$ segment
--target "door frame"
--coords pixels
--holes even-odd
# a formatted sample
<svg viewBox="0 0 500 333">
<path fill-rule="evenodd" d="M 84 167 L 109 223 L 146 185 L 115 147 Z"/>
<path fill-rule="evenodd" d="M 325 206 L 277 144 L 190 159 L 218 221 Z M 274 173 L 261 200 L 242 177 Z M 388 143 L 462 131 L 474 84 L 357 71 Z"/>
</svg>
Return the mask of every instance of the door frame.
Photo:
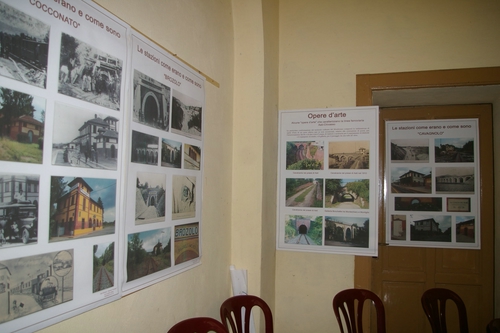
<svg viewBox="0 0 500 333">
<path fill-rule="evenodd" d="M 482 103 L 491 103 L 493 108 L 493 123 L 500 127 L 500 67 L 486 67 L 484 68 L 476 68 L 392 73 L 370 74 L 361 74 L 356 76 L 356 105 L 360 106 L 401 107 L 421 105 L 477 104 Z M 372 257 L 355 256 L 354 288 L 371 289 Z M 500 277 L 500 227 L 495 229 L 494 244 L 495 262 L 494 275 Z M 495 293 L 494 302 L 494 311 L 495 317 L 500 317 L 500 282 L 495 279 L 494 286 Z M 500 133 L 493 132 L 494 146 L 494 165 L 500 165 Z M 494 191 L 500 194 L 500 177 L 495 177 Z M 500 226 L 500 215 L 500 211 L 496 211 L 494 219 L 494 226 Z M 494 206 L 500 207 L 500 196 L 494 196 Z M 379 239 L 384 239 L 385 230 L 378 229 Z M 383 170 L 379 170 L 379 179 L 384 179 Z M 379 188 L 379 196 L 383 199 L 383 188 Z"/>
</svg>

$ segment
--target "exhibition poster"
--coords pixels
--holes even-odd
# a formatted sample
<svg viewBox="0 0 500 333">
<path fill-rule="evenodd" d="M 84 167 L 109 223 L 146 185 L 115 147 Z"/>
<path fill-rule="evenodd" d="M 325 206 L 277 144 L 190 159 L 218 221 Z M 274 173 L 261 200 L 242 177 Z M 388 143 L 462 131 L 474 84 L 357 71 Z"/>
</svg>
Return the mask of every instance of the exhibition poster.
<svg viewBox="0 0 500 333">
<path fill-rule="evenodd" d="M 376 256 L 378 247 L 377 240 L 378 193 L 379 189 L 378 171 L 378 106 L 367 107 L 279 111 L 278 201 L 277 250 L 284 250 Z"/>
<path fill-rule="evenodd" d="M 444 119 L 442 120 L 386 121 L 386 162 L 385 178 L 386 188 L 386 241 L 391 245 L 406 246 L 480 249 L 480 223 L 479 178 L 479 154 L 478 119 Z"/>
<path fill-rule="evenodd" d="M 184 64 L 175 59 L 167 52 L 134 30 L 131 35 L 131 65 L 130 124 L 127 137 L 129 141 L 127 156 L 127 187 L 125 233 L 126 241 L 123 250 L 125 255 L 123 292 L 128 293 L 156 282 L 200 263 L 200 234 L 201 212 L 203 136 L 204 90 L 205 79 Z"/>
<path fill-rule="evenodd" d="M 122 190 L 123 125 L 125 118 L 124 96 L 127 61 L 127 26 L 112 16 L 81 1 L 64 2 L 44 0 L 5 0 L 0 2 L 0 256 L 0 332 L 33 331 L 120 297 L 119 256 L 121 213 L 119 194 Z"/>
</svg>

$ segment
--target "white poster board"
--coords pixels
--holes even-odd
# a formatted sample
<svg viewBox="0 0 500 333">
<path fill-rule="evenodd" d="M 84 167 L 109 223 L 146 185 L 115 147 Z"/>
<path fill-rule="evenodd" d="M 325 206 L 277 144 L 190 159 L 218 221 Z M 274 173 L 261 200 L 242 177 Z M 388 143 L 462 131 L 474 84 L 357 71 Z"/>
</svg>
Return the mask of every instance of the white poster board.
<svg viewBox="0 0 500 333">
<path fill-rule="evenodd" d="M 478 126 L 478 119 L 443 119 L 445 120 L 386 121 L 386 185 L 387 193 L 386 240 L 391 245 L 404 246 L 480 249 L 480 214 L 479 190 L 480 168 Z"/>
<path fill-rule="evenodd" d="M 279 120 L 278 198 L 277 249 L 282 250 L 350 254 L 372 256 L 377 256 L 377 227 L 378 201 L 377 196 L 379 188 L 378 169 L 378 106 L 368 107 L 280 111 Z"/>
</svg>

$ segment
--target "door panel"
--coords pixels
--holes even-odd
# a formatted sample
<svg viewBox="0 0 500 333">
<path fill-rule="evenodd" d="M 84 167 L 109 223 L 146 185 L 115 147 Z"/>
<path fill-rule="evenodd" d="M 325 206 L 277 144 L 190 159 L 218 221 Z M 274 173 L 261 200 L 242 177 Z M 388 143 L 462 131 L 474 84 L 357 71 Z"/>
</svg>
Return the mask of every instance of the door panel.
<svg viewBox="0 0 500 333">
<path fill-rule="evenodd" d="M 493 211 L 492 114 L 491 105 L 467 105 L 463 106 L 419 107 L 380 110 L 380 153 L 381 169 L 384 170 L 385 154 L 385 120 L 418 120 L 479 118 L 480 195 L 481 209 L 480 213 L 481 229 L 477 232 L 481 239 L 481 250 L 399 247 L 385 245 L 385 211 L 382 203 L 379 220 L 379 238 L 380 242 L 378 258 L 372 259 L 372 290 L 380 296 L 386 308 L 387 332 L 431 332 L 430 326 L 424 314 L 420 300 L 422 293 L 428 288 L 439 287 L 451 289 L 460 295 L 466 305 L 470 332 L 482 332 L 493 315 Z M 448 306 L 448 332 L 458 332 L 458 315 L 454 306 Z"/>
</svg>

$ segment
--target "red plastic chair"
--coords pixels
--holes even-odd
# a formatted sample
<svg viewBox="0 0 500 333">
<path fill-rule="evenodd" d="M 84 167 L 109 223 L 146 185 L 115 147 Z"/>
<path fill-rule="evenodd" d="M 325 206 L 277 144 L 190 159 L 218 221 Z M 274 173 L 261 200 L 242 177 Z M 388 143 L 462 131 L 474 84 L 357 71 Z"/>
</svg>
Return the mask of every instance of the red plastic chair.
<svg viewBox="0 0 500 333">
<path fill-rule="evenodd" d="M 377 333 L 386 333 L 385 310 L 383 303 L 377 295 L 371 291 L 363 289 L 347 289 L 335 294 L 333 301 L 333 308 L 341 333 L 344 333 L 344 322 L 348 333 L 363 333 L 362 320 L 363 322 L 363 310 L 364 302 L 367 300 L 371 301 L 375 308 L 377 321 Z"/>
<path fill-rule="evenodd" d="M 447 333 L 446 316 L 446 302 L 449 300 L 455 302 L 458 310 L 460 333 L 469 333 L 468 327 L 467 314 L 465 305 L 459 295 L 449 289 L 443 288 L 432 288 L 424 292 L 421 298 L 422 306 L 431 326 L 433 333 Z"/>
<path fill-rule="evenodd" d="M 223 333 L 228 333 L 228 332 L 222 323 L 217 320 L 213 318 L 207 317 L 194 317 L 182 321 L 174 325 L 167 333 L 206 333 L 210 332 Z"/>
<path fill-rule="evenodd" d="M 230 330 L 234 333 L 242 333 L 244 328 L 246 333 L 250 332 L 250 314 L 253 307 L 257 307 L 261 309 L 264 315 L 265 325 L 265 333 L 273 333 L 273 319 L 271 310 L 264 300 L 254 295 L 237 295 L 229 298 L 223 302 L 220 308 L 220 314 L 222 322 L 228 331 Z M 246 309 L 245 310 L 244 318 L 242 318 L 242 308 Z"/>
<path fill-rule="evenodd" d="M 487 333 L 500 333 L 500 318 L 495 318 L 490 321 L 487 326 Z"/>
</svg>

